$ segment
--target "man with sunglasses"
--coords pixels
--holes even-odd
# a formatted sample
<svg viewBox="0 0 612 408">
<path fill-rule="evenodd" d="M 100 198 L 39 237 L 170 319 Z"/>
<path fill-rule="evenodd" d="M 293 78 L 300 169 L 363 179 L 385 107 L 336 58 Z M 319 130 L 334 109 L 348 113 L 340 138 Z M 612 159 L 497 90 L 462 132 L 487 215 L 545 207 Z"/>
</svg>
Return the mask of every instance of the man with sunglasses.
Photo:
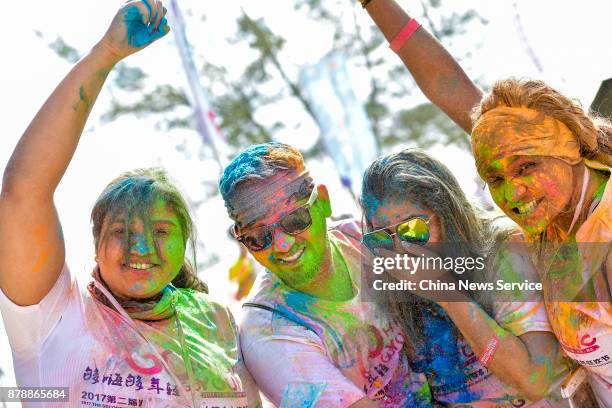
<svg viewBox="0 0 612 408">
<path fill-rule="evenodd" d="M 273 142 L 250 147 L 238 155 L 225 169 L 220 182 L 220 189 L 230 216 L 234 220 L 233 234 L 266 269 L 246 304 L 240 330 L 242 351 L 245 363 L 264 394 L 278 406 L 298 406 L 368 407 L 429 406 L 429 390 L 424 378 L 412 372 L 403 346 L 406 339 L 401 324 L 390 320 L 375 302 L 360 302 L 359 291 L 361 263 L 361 227 L 353 220 L 328 227 L 326 219 L 331 215 L 330 199 L 325 185 L 315 185 L 306 168 L 301 153 L 291 146 Z"/>
</svg>

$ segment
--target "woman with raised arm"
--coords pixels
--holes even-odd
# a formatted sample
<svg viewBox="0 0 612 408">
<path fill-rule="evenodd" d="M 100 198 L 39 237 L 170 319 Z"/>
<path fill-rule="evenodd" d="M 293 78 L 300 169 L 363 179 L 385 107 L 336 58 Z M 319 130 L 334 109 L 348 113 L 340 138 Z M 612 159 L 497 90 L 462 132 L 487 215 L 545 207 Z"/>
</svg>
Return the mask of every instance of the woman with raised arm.
<svg viewBox="0 0 612 408">
<path fill-rule="evenodd" d="M 169 32 L 165 9 L 159 0 L 127 1 L 118 11 L 105 35 L 74 67 L 49 97 L 19 141 L 5 170 L 0 198 L 0 307 L 12 350 L 17 381 L 21 387 L 66 387 L 46 394 L 47 402 L 63 402 L 62 406 L 96 405 L 113 407 L 122 406 L 248 406 L 259 406 L 259 395 L 249 387 L 249 376 L 241 370 L 234 320 L 228 310 L 208 299 L 206 285 L 199 281 L 186 256 L 187 245 L 194 246 L 195 231 L 185 200 L 163 171 L 158 169 L 140 169 L 125 173 L 109 183 L 94 205 L 92 215 L 96 262 L 89 285 L 78 284 L 67 267 L 61 225 L 54 204 L 54 193 L 76 149 L 87 118 L 108 74 L 120 60 L 144 48 Z"/>
<path fill-rule="evenodd" d="M 485 97 L 447 51 L 392 0 L 363 0 L 363 5 L 412 74 L 425 95 L 467 132 L 472 134 L 472 148 L 480 175 L 487 183 L 492 196 L 498 206 L 522 228 L 542 280 L 548 316 L 555 334 L 566 354 L 588 371 L 589 379 L 601 406 L 612 406 L 612 305 L 611 301 L 612 259 L 610 248 L 612 240 L 612 187 L 609 182 L 612 163 L 612 126 L 609 121 L 592 116 L 577 103 L 540 81 L 509 79 L 498 81 Z"/>
</svg>

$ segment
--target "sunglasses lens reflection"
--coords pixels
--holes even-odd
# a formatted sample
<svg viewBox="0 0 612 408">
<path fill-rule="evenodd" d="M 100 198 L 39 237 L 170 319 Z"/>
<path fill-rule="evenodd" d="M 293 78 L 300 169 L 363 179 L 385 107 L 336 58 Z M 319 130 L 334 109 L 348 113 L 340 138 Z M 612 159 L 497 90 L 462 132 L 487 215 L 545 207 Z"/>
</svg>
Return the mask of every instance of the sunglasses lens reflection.
<svg viewBox="0 0 612 408">
<path fill-rule="evenodd" d="M 262 250 L 267 248 L 271 245 L 272 241 L 272 234 L 270 228 L 266 227 L 258 228 L 248 233 L 243 236 L 242 241 L 249 249 L 256 251 Z"/>
<path fill-rule="evenodd" d="M 428 225 L 424 219 L 420 218 L 415 218 L 408 221 L 397 226 L 396 232 L 398 236 L 402 241 L 414 243 L 423 245 L 428 242 L 429 238 L 429 229 Z"/>
<path fill-rule="evenodd" d="M 381 230 L 370 233 L 363 235 L 363 242 L 369 249 L 374 250 L 378 248 L 393 250 L 394 245 L 392 237 L 384 230 Z"/>
<path fill-rule="evenodd" d="M 311 217 L 309 208 L 305 207 L 301 207 L 292 212 L 284 217 L 280 222 L 281 229 L 285 232 L 289 234 L 297 234 L 309 228 L 312 223 L 312 219 Z"/>
<path fill-rule="evenodd" d="M 301 207 L 283 217 L 279 222 L 280 227 L 285 233 L 293 235 L 301 233 L 310 227 L 312 223 L 312 218 L 308 207 Z M 255 251 L 259 251 L 267 249 L 272 245 L 273 237 L 273 229 L 276 228 L 272 225 L 267 225 L 253 230 L 243 235 L 241 239 L 244 245 L 251 250 Z"/>
</svg>

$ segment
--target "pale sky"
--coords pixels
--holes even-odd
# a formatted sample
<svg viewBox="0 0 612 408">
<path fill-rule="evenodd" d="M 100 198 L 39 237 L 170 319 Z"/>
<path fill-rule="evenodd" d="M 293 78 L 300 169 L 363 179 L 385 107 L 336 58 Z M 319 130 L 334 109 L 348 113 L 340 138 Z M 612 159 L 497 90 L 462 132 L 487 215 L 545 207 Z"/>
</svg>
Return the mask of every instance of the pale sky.
<svg viewBox="0 0 612 408">
<path fill-rule="evenodd" d="M 612 12 L 612 3 L 605 0 L 559 1 L 446 1 L 442 2 L 445 7 L 472 6 L 490 22 L 487 26 L 467 35 L 468 41 L 484 43 L 467 70 L 470 76 L 483 78 L 488 84 L 499 78 L 512 76 L 540 78 L 589 106 L 602 80 L 612 76 L 612 54 L 603 39 L 610 39 L 608 19 Z M 124 118 L 103 126 L 98 119 L 108 106 L 109 94 L 103 90 L 72 163 L 57 192 L 56 200 L 64 228 L 68 263 L 78 276 L 87 279 L 93 258 L 88 215 L 93 202 L 106 183 L 121 172 L 132 168 L 156 165 L 164 165 L 193 201 L 199 201 L 204 191 L 202 181 L 217 182 L 218 170 L 215 163 L 199 161 L 196 153 L 187 158 L 174 147 L 183 141 L 189 149 L 198 150 L 200 142 L 196 132 L 181 130 L 163 133 L 154 128 L 154 119 Z M 122 0 L 57 0 L 53 2 L 12 1 L 3 3 L 3 39 L 1 43 L 0 108 L 2 135 L 0 142 L 0 170 L 4 167 L 16 142 L 42 103 L 69 68 L 69 64 L 55 55 L 46 45 L 58 35 L 83 52 L 99 39 Z M 238 75 L 244 63 L 240 56 L 250 53 L 245 44 L 229 46 L 225 40 L 235 32 L 235 21 L 241 6 L 254 18 L 265 17 L 272 30 L 287 38 L 287 51 L 282 54 L 282 61 L 293 74 L 301 65 L 314 63 L 330 49 L 333 32 L 317 23 L 296 18 L 289 1 L 252 1 L 227 0 L 220 2 L 181 0 L 182 8 L 194 10 L 187 18 L 189 38 L 195 49 L 213 63 L 226 66 L 232 75 Z M 197 212 L 199 233 L 206 246 L 205 258 L 212 253 L 222 260 L 210 271 L 203 271 L 203 278 L 211 282 L 213 297 L 226 302 L 230 288 L 224 283 L 228 267 L 237 255 L 235 245 L 226 238 L 226 229 L 230 224 L 221 201 L 219 197 L 203 204 Z M 184 87 L 185 82 L 178 54 L 170 36 L 128 60 L 129 64 L 139 66 L 149 75 L 147 86 L 170 82 Z M 331 159 L 309 163 L 316 179 L 328 185 L 336 214 L 355 211 L 348 195 L 340 188 Z M 466 153 L 455 148 L 438 146 L 430 151 L 451 167 L 468 193 L 473 193 L 474 166 Z M 280 136 L 283 141 L 304 148 L 314 143 L 312 124 L 300 124 L 289 105 L 274 107 L 262 113 L 262 118 L 283 115 L 299 127 Z M 0 327 L 0 368 L 8 374 L 0 385 L 9 385 L 13 380 L 9 349 L 6 337 Z M 527 54 L 527 48 L 519 33 L 513 2 L 517 4 L 525 37 L 543 69 L 539 72 Z M 357 97 L 364 99 L 369 78 L 361 77 L 357 70 L 353 80 Z M 331 2 L 352 18 L 349 0 Z M 371 23 L 359 6 L 357 23 L 367 26 Z M 409 10 L 418 7 L 418 0 L 400 1 Z M 197 18 L 204 11 L 208 14 L 205 22 Z M 385 58 L 396 58 L 390 51 L 386 51 Z M 45 39 L 35 36 L 35 30 L 42 32 Z M 388 80 L 410 80 L 407 76 Z"/>
</svg>

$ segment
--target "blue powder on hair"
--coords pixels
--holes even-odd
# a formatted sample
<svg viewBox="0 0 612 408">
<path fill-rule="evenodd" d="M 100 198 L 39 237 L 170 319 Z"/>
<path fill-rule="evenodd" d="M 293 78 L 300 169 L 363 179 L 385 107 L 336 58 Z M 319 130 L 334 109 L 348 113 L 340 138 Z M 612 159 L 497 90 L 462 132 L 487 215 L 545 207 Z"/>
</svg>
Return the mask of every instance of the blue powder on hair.
<svg viewBox="0 0 612 408">
<path fill-rule="evenodd" d="M 372 219 L 379 206 L 383 205 L 383 199 L 378 198 L 370 194 L 366 194 L 362 193 L 360 200 L 361 205 L 364 212 L 368 222 Z"/>
<path fill-rule="evenodd" d="M 220 191 L 223 198 L 226 204 L 237 184 L 246 179 L 259 176 L 260 171 L 264 163 L 264 158 L 275 146 L 282 146 L 277 142 L 269 142 L 267 143 L 253 145 L 243 151 L 231 161 L 224 170 L 219 183 Z"/>
</svg>

